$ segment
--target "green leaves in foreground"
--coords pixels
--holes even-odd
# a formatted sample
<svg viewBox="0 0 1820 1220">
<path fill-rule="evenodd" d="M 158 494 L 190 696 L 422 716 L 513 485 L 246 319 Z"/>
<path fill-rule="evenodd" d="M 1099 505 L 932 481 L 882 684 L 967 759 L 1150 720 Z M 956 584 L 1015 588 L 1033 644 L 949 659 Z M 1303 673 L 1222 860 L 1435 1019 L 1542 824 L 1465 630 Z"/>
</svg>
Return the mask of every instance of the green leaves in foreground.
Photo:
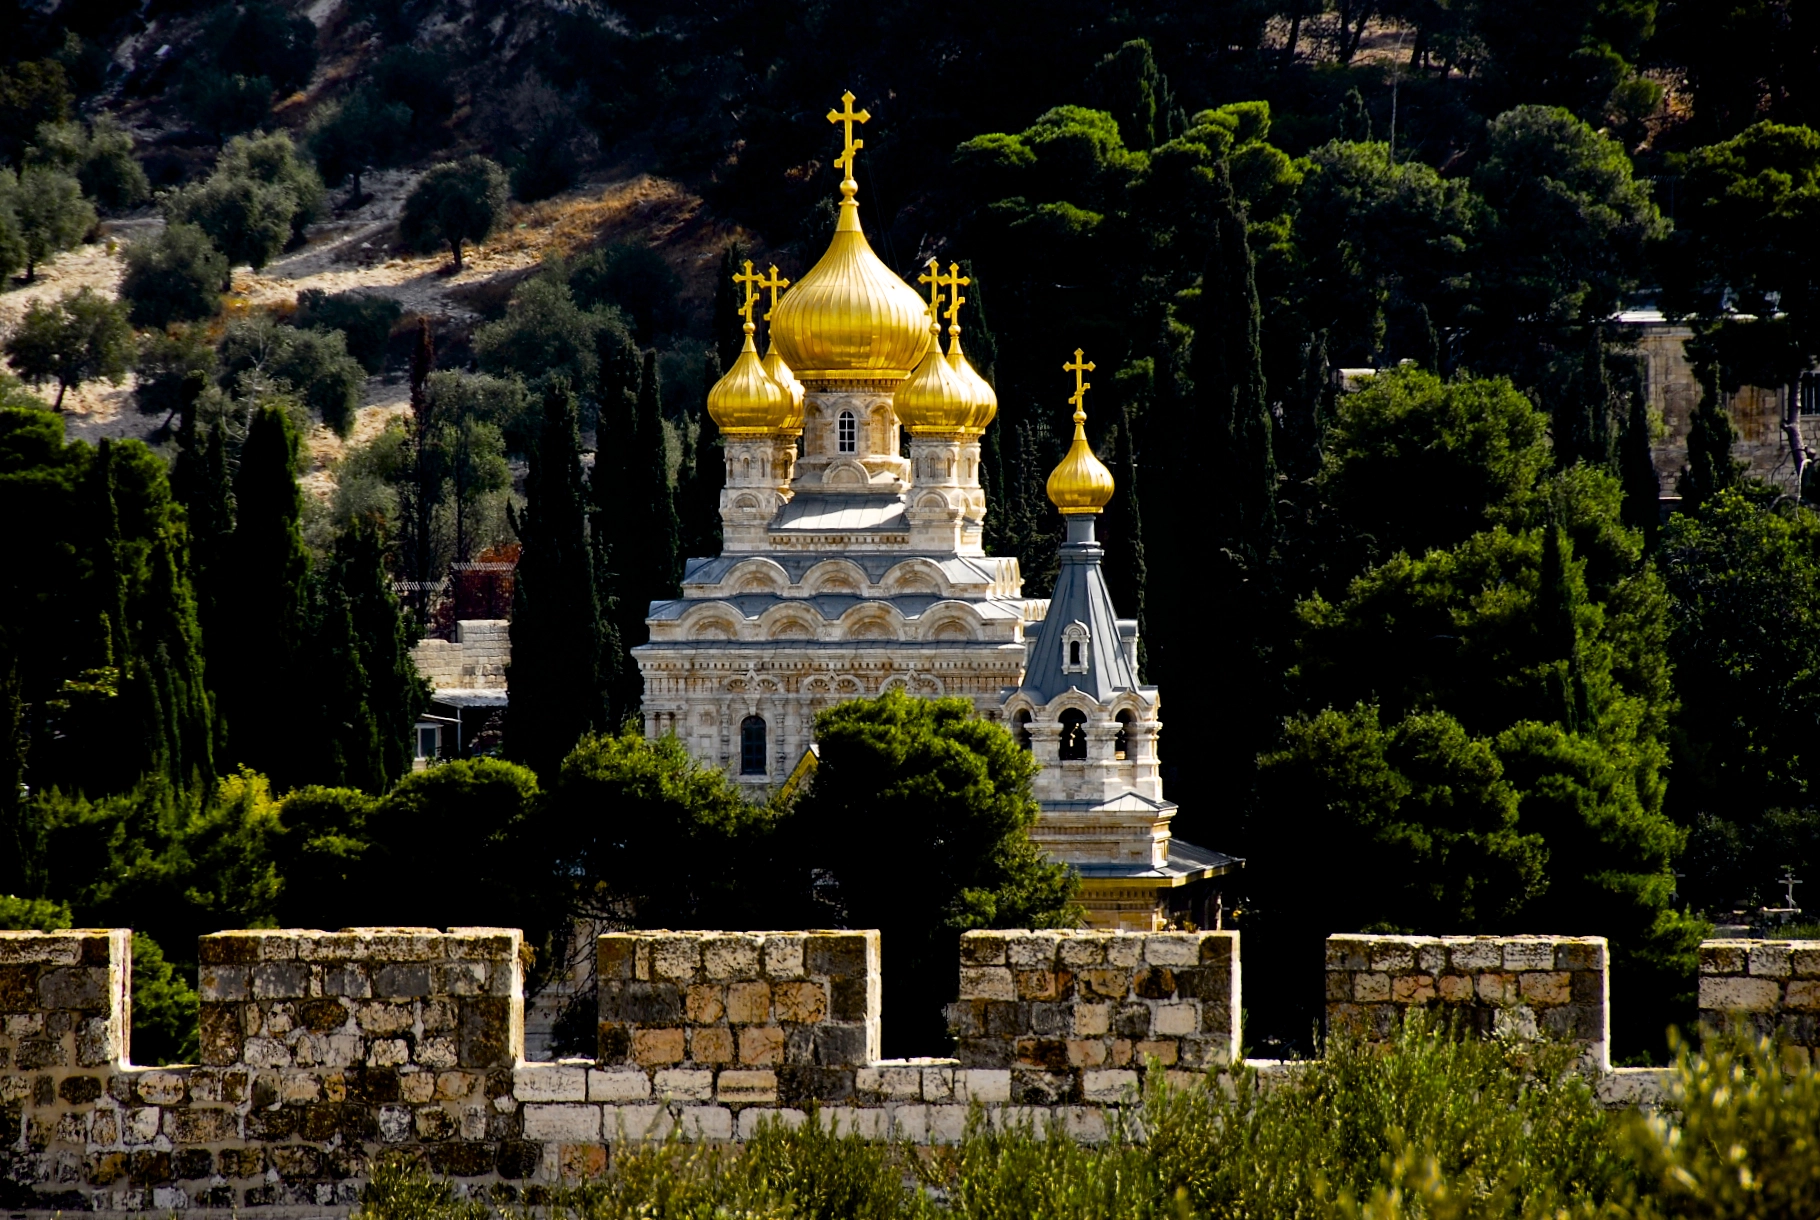
<svg viewBox="0 0 1820 1220">
<path fill-rule="evenodd" d="M 1603 1110 L 1564 1046 L 1457 1039 L 1449 1028 L 1413 1020 L 1389 1047 L 1334 1043 L 1323 1060 L 1295 1065 L 1265 1088 L 1256 1070 L 1242 1069 L 1229 1080 L 1155 1085 L 1110 1142 L 1086 1146 L 1059 1129 L 993 1126 L 976 1110 L 959 1147 L 916 1150 L 807 1126 L 766 1125 L 740 1149 L 682 1141 L 618 1148 L 608 1175 L 551 1192 L 550 1220 L 669 1220 L 674 1217 L 800 1217 L 806 1220 L 896 1220 L 900 1217 L 1024 1220 L 1099 1217 L 1139 1220 L 1330 1220 L 1488 1220 L 1500 1218 L 1812 1217 L 1820 1205 L 1820 1075 L 1804 1061 L 1783 1064 L 1772 1042 L 1713 1036 L 1701 1054 L 1681 1046 L 1662 1114 Z M 487 1220 L 491 1209 L 416 1169 L 381 1166 L 363 1197 L 361 1220 Z"/>
</svg>

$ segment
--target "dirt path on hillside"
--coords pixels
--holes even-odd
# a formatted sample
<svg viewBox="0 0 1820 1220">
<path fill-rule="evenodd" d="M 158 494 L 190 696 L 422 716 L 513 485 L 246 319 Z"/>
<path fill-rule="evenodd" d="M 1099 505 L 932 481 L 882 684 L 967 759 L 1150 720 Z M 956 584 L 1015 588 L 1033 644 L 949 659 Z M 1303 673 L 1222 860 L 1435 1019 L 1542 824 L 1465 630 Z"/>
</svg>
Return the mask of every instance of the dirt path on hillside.
<svg viewBox="0 0 1820 1220">
<path fill-rule="evenodd" d="M 521 277 L 552 253 L 569 255 L 594 245 L 641 237 L 660 251 L 685 281 L 684 308 L 703 308 L 712 293 L 712 276 L 725 241 L 735 233 L 707 218 L 701 200 L 672 182 L 644 175 L 585 185 L 556 199 L 514 208 L 506 226 L 486 243 L 464 250 L 464 267 L 456 273 L 447 252 L 418 256 L 394 250 L 397 220 L 416 174 L 394 171 L 369 175 L 362 184 L 369 197 L 359 207 L 310 228 L 305 245 L 256 272 L 244 268 L 234 275 L 230 312 L 289 303 L 304 290 L 367 292 L 397 298 L 406 312 L 467 329 L 481 318 L 463 299 L 490 284 Z M 39 269 L 37 282 L 0 293 L 0 336 L 10 334 L 31 304 L 88 286 L 111 295 L 118 291 L 126 245 L 161 228 L 156 216 L 107 222 L 102 240 L 66 253 Z M 408 381 L 400 372 L 369 378 L 348 440 L 318 426 L 308 438 L 307 492 L 321 499 L 333 494 L 335 465 L 350 446 L 363 444 L 408 408 Z M 66 429 L 71 438 L 136 437 L 157 445 L 160 419 L 141 416 L 134 410 L 131 374 L 120 386 L 86 385 L 65 396 Z M 40 388 L 47 403 L 54 399 L 54 385 Z"/>
</svg>

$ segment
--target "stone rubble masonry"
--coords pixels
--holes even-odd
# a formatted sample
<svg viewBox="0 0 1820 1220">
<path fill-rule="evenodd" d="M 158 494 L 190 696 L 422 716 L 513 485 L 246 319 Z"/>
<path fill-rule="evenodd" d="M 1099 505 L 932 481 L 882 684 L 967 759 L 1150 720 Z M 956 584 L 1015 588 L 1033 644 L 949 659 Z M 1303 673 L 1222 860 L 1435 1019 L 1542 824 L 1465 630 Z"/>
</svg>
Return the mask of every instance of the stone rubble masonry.
<svg viewBox="0 0 1820 1220">
<path fill-rule="evenodd" d="M 1329 1031 L 1345 1031 L 1373 1040 L 1388 1039 L 1409 1009 L 1434 1006 L 1482 1034 L 1511 1032 L 1524 1037 L 1544 1035 L 1583 1046 L 1586 1064 L 1602 1072 L 1610 1070 L 1608 944 L 1602 937 L 1434 937 L 1378 935 L 1334 935 L 1326 942 L 1326 1010 Z"/>
<path fill-rule="evenodd" d="M 1789 1046 L 1812 1058 L 1820 1049 L 1820 941 L 1727 939 L 1702 942 L 1699 952 L 1699 1006 L 1702 1025 L 1720 1028 L 1736 1020 L 1757 1035 L 1780 1034 Z"/>
<path fill-rule="evenodd" d="M 948 1010 L 950 1032 L 957 1042 L 958 1066 L 973 1072 L 994 1071 L 1006 1075 L 1010 1102 L 1017 1105 L 1117 1104 L 1137 1099 L 1144 1073 L 1154 1065 L 1170 1072 L 1195 1073 L 1232 1064 L 1239 1058 L 1240 962 L 1237 932 L 1133 933 L 1103 931 L 975 931 L 962 935 L 959 998 Z"/>
<path fill-rule="evenodd" d="M 596 1060 L 524 1061 L 522 934 L 502 928 L 227 931 L 200 941 L 201 1065 L 153 1069 L 130 1064 L 130 934 L 122 929 L 0 933 L 0 1206 L 36 1220 L 67 1210 L 119 1214 L 213 1208 L 273 1217 L 346 1213 L 381 1153 L 411 1155 L 467 1193 L 532 1204 L 543 1184 L 602 1171 L 616 1142 L 669 1136 L 742 1141 L 766 1121 L 800 1124 L 812 1113 L 842 1131 L 927 1145 L 958 1142 L 976 1104 L 994 1126 L 1031 1123 L 1095 1141 L 1119 1128 L 1153 1067 L 1182 1082 L 1237 1061 L 1240 988 L 1237 933 L 975 932 L 962 938 L 954 1059 L 880 1060 L 880 943 L 877 932 L 649 932 L 600 938 L 600 1044 Z M 1476 1029 L 1555 1033 L 1586 1044 L 1589 1068 L 1606 1068 L 1606 944 L 1596 938 L 1432 938 L 1341 936 L 1328 941 L 1329 1022 L 1383 1037 L 1406 1009 L 1430 1002 L 1459 1008 Z M 1710 942 L 1702 948 L 1702 1015 L 1742 1012 L 1812 1048 L 1820 942 Z M 1600 1070 L 1598 1095 L 1610 1105 L 1658 1104 L 1662 1073 Z M 1256 1064 L 1271 1079 L 1294 1068 Z"/>
</svg>

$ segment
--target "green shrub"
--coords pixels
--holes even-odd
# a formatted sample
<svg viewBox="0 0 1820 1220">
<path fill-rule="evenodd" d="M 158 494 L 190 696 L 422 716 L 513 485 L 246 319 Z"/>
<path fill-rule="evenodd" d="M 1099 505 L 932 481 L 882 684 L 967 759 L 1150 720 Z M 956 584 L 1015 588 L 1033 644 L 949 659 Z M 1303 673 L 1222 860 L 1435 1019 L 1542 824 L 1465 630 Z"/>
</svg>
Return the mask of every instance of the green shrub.
<svg viewBox="0 0 1820 1220">
<path fill-rule="evenodd" d="M 347 350 L 369 374 L 376 375 L 383 371 L 387 344 L 392 331 L 402 317 L 402 306 L 398 299 L 357 292 L 328 293 L 319 289 L 308 289 L 299 294 L 293 323 L 297 328 L 339 331 L 345 336 Z"/>
</svg>

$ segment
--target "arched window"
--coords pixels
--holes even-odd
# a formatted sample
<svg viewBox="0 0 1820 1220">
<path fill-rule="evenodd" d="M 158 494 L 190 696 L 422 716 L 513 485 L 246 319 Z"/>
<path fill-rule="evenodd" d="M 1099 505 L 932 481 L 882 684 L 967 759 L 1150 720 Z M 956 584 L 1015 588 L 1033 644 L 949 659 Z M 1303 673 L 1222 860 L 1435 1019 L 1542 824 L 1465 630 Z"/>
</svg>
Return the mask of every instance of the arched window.
<svg viewBox="0 0 1820 1220">
<path fill-rule="evenodd" d="M 1028 709 L 1017 711 L 1014 717 L 1014 734 L 1019 745 L 1025 751 L 1031 751 L 1033 747 L 1032 738 L 1029 727 L 1032 717 Z"/>
<path fill-rule="evenodd" d="M 762 717 L 753 714 L 742 721 L 740 735 L 740 775 L 763 775 L 767 773 L 766 762 L 766 723 Z"/>
<path fill-rule="evenodd" d="M 843 453 L 854 453 L 857 449 L 857 426 L 854 414 L 850 411 L 841 411 L 837 419 L 837 451 Z"/>
<path fill-rule="evenodd" d="M 1116 732 L 1114 742 L 1114 758 L 1120 760 L 1126 760 L 1129 755 L 1130 733 L 1134 718 L 1129 709 L 1118 712 L 1116 719 L 1119 726 Z"/>
<path fill-rule="evenodd" d="M 1084 673 L 1088 671 L 1091 660 L 1089 631 L 1085 624 L 1076 621 L 1068 624 L 1064 629 L 1062 637 L 1062 672 L 1067 673 Z"/>
<path fill-rule="evenodd" d="M 1087 736 L 1085 731 L 1086 715 L 1078 709 L 1066 709 L 1060 716 L 1061 730 L 1059 760 L 1085 760 L 1087 756 Z"/>
</svg>

